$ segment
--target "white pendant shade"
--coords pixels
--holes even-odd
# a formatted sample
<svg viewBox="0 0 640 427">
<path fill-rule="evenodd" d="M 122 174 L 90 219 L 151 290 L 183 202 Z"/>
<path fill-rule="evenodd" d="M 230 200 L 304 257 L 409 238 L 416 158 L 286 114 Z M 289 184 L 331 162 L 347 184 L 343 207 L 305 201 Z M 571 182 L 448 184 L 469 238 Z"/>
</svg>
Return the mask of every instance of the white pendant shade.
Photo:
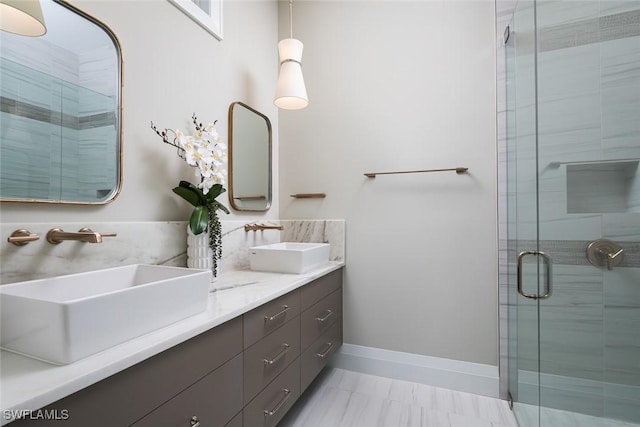
<svg viewBox="0 0 640 427">
<path fill-rule="evenodd" d="M 308 104 L 308 99 L 301 67 L 301 63 L 303 48 L 303 43 L 293 38 L 280 40 L 278 46 L 280 61 L 280 71 L 274 103 L 278 108 L 294 110 L 305 108 Z"/>
<path fill-rule="evenodd" d="M 46 32 L 42 11 L 39 0 L 0 0 L 0 29 L 15 34 L 27 36 L 43 36 Z"/>
</svg>

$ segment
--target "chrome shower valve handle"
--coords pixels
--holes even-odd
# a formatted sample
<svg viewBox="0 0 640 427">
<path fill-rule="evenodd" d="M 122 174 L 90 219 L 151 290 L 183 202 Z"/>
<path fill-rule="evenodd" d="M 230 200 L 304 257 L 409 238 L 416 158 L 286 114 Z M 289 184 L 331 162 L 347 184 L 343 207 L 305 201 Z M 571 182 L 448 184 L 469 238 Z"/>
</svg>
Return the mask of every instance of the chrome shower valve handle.
<svg viewBox="0 0 640 427">
<path fill-rule="evenodd" d="M 618 261 L 619 262 L 620 261 L 622 257 L 618 258 L 623 252 L 625 250 L 621 249 L 620 248 L 617 252 L 613 253 L 608 253 L 607 256 L 607 264 L 608 270 L 612 270 L 613 268 L 614 262 Z"/>
<path fill-rule="evenodd" d="M 624 249 L 614 242 L 604 239 L 599 239 L 589 243 L 586 250 L 586 255 L 587 259 L 592 265 L 600 267 L 607 267 L 608 270 L 613 270 L 613 268 L 619 265 L 622 261 Z"/>
</svg>

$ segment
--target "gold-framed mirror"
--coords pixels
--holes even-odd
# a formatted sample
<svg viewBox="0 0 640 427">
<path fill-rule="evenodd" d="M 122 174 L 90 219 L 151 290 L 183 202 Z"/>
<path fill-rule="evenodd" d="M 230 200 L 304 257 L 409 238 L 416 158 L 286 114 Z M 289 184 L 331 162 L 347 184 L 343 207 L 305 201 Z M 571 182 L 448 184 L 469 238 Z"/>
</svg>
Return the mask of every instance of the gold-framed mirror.
<svg viewBox="0 0 640 427">
<path fill-rule="evenodd" d="M 1 98 L 0 143 L 0 202 L 31 202 L 77 204 L 104 204 L 110 202 L 119 194 L 122 174 L 121 145 L 121 122 L 122 62 L 120 45 L 114 33 L 104 24 L 63 0 L 40 0 L 47 32 L 41 37 L 28 37 L 0 31 Z"/>
<path fill-rule="evenodd" d="M 272 200 L 272 130 L 269 118 L 253 108 L 241 102 L 233 102 L 229 108 L 229 133 L 228 137 L 229 149 L 229 200 L 233 209 L 240 211 L 266 211 L 270 208 Z"/>
</svg>

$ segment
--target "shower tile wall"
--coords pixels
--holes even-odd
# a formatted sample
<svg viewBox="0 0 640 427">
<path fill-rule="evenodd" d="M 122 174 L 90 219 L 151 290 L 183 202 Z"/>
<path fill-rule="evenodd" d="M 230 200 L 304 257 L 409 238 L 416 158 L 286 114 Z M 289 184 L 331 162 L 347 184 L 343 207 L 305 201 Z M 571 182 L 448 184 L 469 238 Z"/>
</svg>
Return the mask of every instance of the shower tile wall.
<svg viewBox="0 0 640 427">
<path fill-rule="evenodd" d="M 519 400 L 537 402 L 538 394 L 535 384 L 540 380 L 542 405 L 595 415 L 619 418 L 640 422 L 640 286 L 640 171 L 637 164 L 640 159 L 640 1 L 601 1 L 567 2 L 537 1 L 538 42 L 538 89 L 539 199 L 536 207 L 536 191 L 518 193 L 518 230 L 536 230 L 538 218 L 534 213 L 539 209 L 540 250 L 550 253 L 554 261 L 554 295 L 540 304 L 540 365 L 543 376 L 530 379 L 532 387 L 520 389 Z M 507 206 L 512 195 L 507 186 L 506 116 L 512 113 L 518 120 L 518 144 L 526 144 L 532 124 L 523 119 L 535 117 L 533 107 L 526 102 L 526 83 L 519 83 L 518 111 L 508 111 L 504 89 L 505 63 L 502 35 L 511 18 L 516 3 L 497 0 L 498 65 L 498 131 L 500 242 L 501 391 L 504 397 L 507 391 L 508 349 L 507 326 L 509 265 L 513 268 L 517 251 L 536 248 L 535 236 L 517 236 L 526 240 L 509 253 L 508 228 Z M 588 241 L 605 237 L 620 243 L 625 249 L 624 263 L 611 272 L 590 265 L 583 255 Z M 538 314 L 534 303 L 528 306 L 519 299 L 517 313 L 519 322 L 535 322 Z M 537 336 L 519 337 L 520 354 L 538 355 Z M 518 170 L 518 188 L 535 188 L 535 170 Z M 518 359 L 518 370 L 537 371 L 537 359 Z M 528 58 L 517 57 L 518 67 L 524 67 Z"/>
<path fill-rule="evenodd" d="M 37 39 L 36 48 L 24 46 L 24 38 L 3 33 L 0 45 L 2 59 L 2 107 L 1 118 L 7 131 L 3 134 L 2 149 L 2 161 L 3 176 L 11 175 L 10 181 L 4 181 L 3 194 L 7 197 L 51 198 L 65 200 L 96 200 L 96 194 L 108 195 L 115 186 L 114 178 L 116 165 L 112 159 L 116 158 L 114 143 L 105 145 L 101 141 L 114 140 L 116 135 L 114 109 L 115 99 L 104 97 L 99 93 L 113 93 L 114 87 L 105 87 L 101 80 L 94 78 L 97 72 L 113 66 L 113 52 L 106 49 L 78 55 Z M 17 157 L 11 147 L 23 145 L 26 137 L 34 147 L 29 158 Z M 27 168 L 31 177 L 41 175 L 42 179 L 36 184 L 27 184 L 19 178 Z M 108 170 L 111 174 L 82 181 L 78 177 L 92 175 L 82 171 Z M 108 168 L 97 167 L 97 163 L 108 163 Z M 11 193 L 7 193 L 8 188 L 14 189 Z M 50 143 L 59 140 L 59 145 Z M 21 111 L 17 116 L 16 109 Z"/>
<path fill-rule="evenodd" d="M 640 343 L 637 332 L 640 328 L 640 296 L 637 290 L 640 283 L 637 233 L 640 227 L 637 205 L 640 176 L 637 165 L 640 158 L 640 2 L 628 2 L 590 2 L 565 4 L 544 1 L 538 3 L 540 51 L 538 55 L 539 131 L 539 208 L 541 249 L 549 252 L 556 262 L 554 274 L 554 296 L 540 304 L 540 369 L 546 376 L 541 377 L 541 405 L 596 415 L 614 417 L 640 422 L 638 391 L 640 387 Z M 583 249 L 588 241 L 601 237 L 615 240 L 625 248 L 625 264 L 612 271 L 601 270 L 585 263 L 582 250 L 569 250 L 569 254 L 578 254 L 575 264 L 553 240 L 573 240 Z M 623 220 L 627 226 L 611 235 L 605 224 L 614 225 Z M 577 381 L 556 381 L 552 375 L 571 378 Z"/>
<path fill-rule="evenodd" d="M 4 32 L 1 34 L 0 53 L 2 58 L 5 58 L 35 70 L 39 70 L 46 73 L 55 78 L 69 82 L 74 84 L 78 84 L 78 59 L 76 54 L 60 47 L 52 44 L 41 38 L 28 38 Z"/>
<path fill-rule="evenodd" d="M 106 46 L 100 49 L 96 49 L 89 52 L 78 53 L 79 73 L 78 85 L 102 94 L 110 94 L 117 93 L 116 79 L 104 79 L 104 69 L 117 69 L 116 59 L 113 53 L 113 47 Z M 96 114 L 101 112 L 100 107 L 96 110 L 81 110 L 81 115 Z"/>
</svg>

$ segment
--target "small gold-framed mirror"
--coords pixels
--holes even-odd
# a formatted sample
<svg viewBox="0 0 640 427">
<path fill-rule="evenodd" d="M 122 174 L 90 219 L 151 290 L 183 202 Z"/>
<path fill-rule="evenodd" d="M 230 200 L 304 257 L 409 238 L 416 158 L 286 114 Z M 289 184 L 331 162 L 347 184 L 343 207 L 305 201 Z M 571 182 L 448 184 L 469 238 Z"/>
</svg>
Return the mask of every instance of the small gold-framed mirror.
<svg viewBox="0 0 640 427">
<path fill-rule="evenodd" d="M 47 33 L 39 37 L 29 37 L 0 31 L 0 90 L 1 94 L 0 145 L 0 201 L 85 204 L 93 205 L 109 203 L 119 194 L 121 183 L 121 120 L 122 62 L 120 46 L 115 34 L 104 24 L 63 0 L 40 1 Z"/>
<path fill-rule="evenodd" d="M 229 200 L 233 209 L 240 211 L 266 211 L 270 208 L 272 200 L 272 130 L 269 118 L 253 108 L 241 102 L 234 102 L 230 105 L 228 114 L 229 120 Z"/>
</svg>

